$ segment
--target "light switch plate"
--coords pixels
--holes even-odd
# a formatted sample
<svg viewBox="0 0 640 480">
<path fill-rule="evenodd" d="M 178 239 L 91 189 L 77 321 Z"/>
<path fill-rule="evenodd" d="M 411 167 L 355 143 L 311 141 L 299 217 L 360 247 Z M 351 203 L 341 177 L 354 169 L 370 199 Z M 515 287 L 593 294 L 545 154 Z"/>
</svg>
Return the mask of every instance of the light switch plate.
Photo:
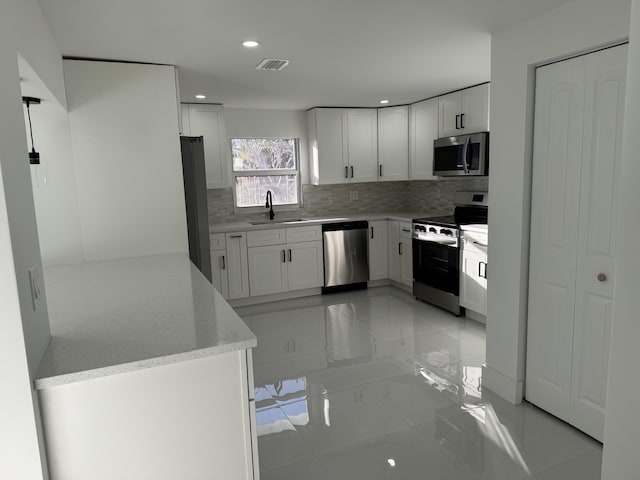
<svg viewBox="0 0 640 480">
<path fill-rule="evenodd" d="M 42 296 L 42 278 L 40 270 L 40 267 L 37 265 L 29 269 L 29 277 L 31 290 L 32 302 L 34 311 L 37 310 L 40 304 Z"/>
</svg>

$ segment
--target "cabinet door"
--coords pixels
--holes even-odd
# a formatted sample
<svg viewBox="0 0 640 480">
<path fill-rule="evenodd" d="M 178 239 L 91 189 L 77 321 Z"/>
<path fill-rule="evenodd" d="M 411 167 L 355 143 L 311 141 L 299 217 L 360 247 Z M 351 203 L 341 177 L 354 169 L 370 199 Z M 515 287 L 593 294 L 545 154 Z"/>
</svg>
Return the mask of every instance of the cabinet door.
<svg viewBox="0 0 640 480">
<path fill-rule="evenodd" d="M 320 108 L 315 110 L 315 139 L 311 139 L 312 169 L 317 170 L 318 184 L 335 184 L 347 182 L 347 167 L 348 163 L 347 156 L 347 120 L 346 109 L 326 109 Z"/>
<path fill-rule="evenodd" d="M 203 136 L 207 188 L 224 188 L 230 186 L 228 175 L 230 161 L 225 129 L 223 113 L 223 107 L 219 105 L 197 104 L 188 104 L 188 121 L 190 136 Z"/>
<path fill-rule="evenodd" d="M 410 170 L 409 175 L 411 180 L 428 180 L 438 178 L 433 175 L 433 164 L 434 142 L 438 137 L 438 99 L 434 98 L 411 105 L 410 110 L 410 134 L 409 138 Z"/>
<path fill-rule="evenodd" d="M 378 180 L 377 137 L 377 109 L 351 109 L 347 111 L 348 123 L 348 146 L 349 182 L 373 182 Z"/>
<path fill-rule="evenodd" d="M 408 167 L 409 163 L 408 156 L 409 142 L 408 138 L 409 130 L 409 106 L 400 106 L 380 109 L 378 111 L 378 168 L 379 180 L 384 181 L 408 180 Z"/>
<path fill-rule="evenodd" d="M 212 274 L 212 283 L 215 289 L 218 290 L 225 299 L 229 299 L 229 289 L 227 271 L 227 265 L 226 250 L 216 250 L 211 252 Z"/>
<path fill-rule="evenodd" d="M 483 84 L 462 91 L 461 106 L 461 111 L 460 128 L 459 133 L 465 134 L 485 131 L 489 131 L 489 84 Z"/>
<path fill-rule="evenodd" d="M 268 246 L 248 248 L 249 277 L 250 291 L 251 296 L 256 296 L 284 292 L 288 290 L 287 274 L 286 245 L 270 245 Z"/>
<path fill-rule="evenodd" d="M 370 280 L 379 280 L 389 278 L 389 268 L 388 259 L 389 255 L 388 246 L 388 234 L 387 221 L 375 221 L 369 222 L 369 276 Z"/>
<path fill-rule="evenodd" d="M 289 291 L 311 288 L 321 287 L 324 283 L 323 254 L 323 248 L 322 241 L 307 242 L 290 244 L 286 245 L 287 249 L 287 259 L 288 283 Z"/>
<path fill-rule="evenodd" d="M 460 134 L 460 117 L 462 106 L 462 96 L 461 92 L 456 92 L 438 97 L 439 111 L 439 129 L 438 134 L 439 138 L 456 135 Z"/>
<path fill-rule="evenodd" d="M 486 316 L 486 255 L 463 250 L 460 283 L 460 302 L 461 306 Z"/>
<path fill-rule="evenodd" d="M 229 291 L 229 299 L 235 299 L 249 297 L 249 280 L 246 232 L 240 233 L 226 233 L 227 259 L 227 271 Z"/>
<path fill-rule="evenodd" d="M 580 195 L 580 219 L 579 223 L 575 313 L 571 395 L 571 423 L 602 442 L 604 430 L 610 331 L 614 301 L 613 290 L 615 279 L 616 233 L 618 229 L 619 192 L 622 152 L 622 134 L 624 118 L 627 46 L 623 45 L 587 56 L 585 92 L 584 130 Z M 606 278 L 597 279 L 599 274 L 604 274 Z"/>
<path fill-rule="evenodd" d="M 402 282 L 400 256 L 401 245 L 400 247 L 400 229 L 398 221 L 388 221 L 388 256 L 389 278 L 395 281 Z"/>
</svg>

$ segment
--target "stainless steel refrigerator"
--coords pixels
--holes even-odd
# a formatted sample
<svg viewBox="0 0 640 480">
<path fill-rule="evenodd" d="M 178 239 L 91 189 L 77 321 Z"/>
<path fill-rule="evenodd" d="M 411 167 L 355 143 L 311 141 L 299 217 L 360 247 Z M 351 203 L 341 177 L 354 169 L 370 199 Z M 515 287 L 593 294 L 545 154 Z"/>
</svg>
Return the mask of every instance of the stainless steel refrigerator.
<svg viewBox="0 0 640 480">
<path fill-rule="evenodd" d="M 203 137 L 192 137 L 180 136 L 186 210 L 190 262 L 196 265 L 210 282 L 212 278 L 209 239 L 208 212 L 207 200 L 206 177 L 204 157 Z"/>
</svg>

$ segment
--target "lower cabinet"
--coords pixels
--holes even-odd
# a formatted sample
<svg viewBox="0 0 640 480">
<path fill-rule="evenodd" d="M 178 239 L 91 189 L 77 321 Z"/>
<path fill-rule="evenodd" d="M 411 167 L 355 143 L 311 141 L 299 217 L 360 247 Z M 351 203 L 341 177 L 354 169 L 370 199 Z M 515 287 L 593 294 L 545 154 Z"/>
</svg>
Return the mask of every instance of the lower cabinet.
<svg viewBox="0 0 640 480">
<path fill-rule="evenodd" d="M 226 262 L 225 266 L 227 273 L 229 299 L 236 299 L 248 297 L 250 292 L 249 287 L 249 276 L 247 252 L 247 232 L 226 233 Z"/>
<path fill-rule="evenodd" d="M 324 284 L 322 240 L 318 240 L 292 243 L 285 243 L 288 238 L 321 238 L 321 226 L 316 226 L 291 229 L 267 230 L 250 233 L 248 253 L 249 289 L 251 297 L 319 287 Z M 289 230 L 294 230 L 290 235 Z"/>
<path fill-rule="evenodd" d="M 390 279 L 411 287 L 413 284 L 413 261 L 411 231 L 411 222 L 388 221 L 388 254 L 389 276 Z"/>
<path fill-rule="evenodd" d="M 376 280 L 389 279 L 389 265 L 388 260 L 389 256 L 388 247 L 388 228 L 386 219 L 381 221 L 369 221 L 369 278 L 371 281 Z"/>
<path fill-rule="evenodd" d="M 219 234 L 210 234 L 211 265 L 212 275 L 212 283 L 215 289 L 218 290 L 225 299 L 229 299 L 229 287 L 227 271 L 227 257 L 225 235 L 221 233 Z"/>
<path fill-rule="evenodd" d="M 487 235 L 479 233 L 465 231 L 463 234 L 463 244 L 461 265 L 460 286 L 460 302 L 461 306 L 486 316 L 487 284 Z"/>
</svg>

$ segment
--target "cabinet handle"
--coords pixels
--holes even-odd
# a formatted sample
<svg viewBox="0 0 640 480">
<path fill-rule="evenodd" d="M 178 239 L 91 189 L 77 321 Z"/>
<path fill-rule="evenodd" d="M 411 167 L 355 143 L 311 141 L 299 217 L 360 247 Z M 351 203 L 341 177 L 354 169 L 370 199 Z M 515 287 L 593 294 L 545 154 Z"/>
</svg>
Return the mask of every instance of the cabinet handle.
<svg viewBox="0 0 640 480">
<path fill-rule="evenodd" d="M 379 176 L 382 177 L 383 177 L 383 167 L 381 164 L 379 167 Z"/>
<path fill-rule="evenodd" d="M 225 256 L 220 256 L 221 260 L 222 266 L 221 264 L 221 269 L 224 270 L 226 269 L 226 265 Z"/>
<path fill-rule="evenodd" d="M 402 242 L 399 242 L 398 247 L 398 253 L 399 255 L 403 255 L 402 250 Z"/>
<path fill-rule="evenodd" d="M 402 231 L 408 233 L 410 233 L 410 229 L 404 228 L 403 227 Z"/>
<path fill-rule="evenodd" d="M 455 126 L 456 130 L 457 129 L 461 128 L 459 126 L 459 121 L 460 115 L 458 115 L 460 114 L 456 115 Z"/>
<path fill-rule="evenodd" d="M 286 261 L 286 253 L 284 249 L 282 250 L 281 251 L 282 259 L 282 263 L 285 263 Z"/>
<path fill-rule="evenodd" d="M 288 249 L 288 252 L 289 262 L 292 262 L 292 250 L 290 249 Z"/>
<path fill-rule="evenodd" d="M 463 129 L 465 128 L 464 124 L 464 120 L 465 114 L 461 114 L 460 117 L 460 128 Z"/>
<path fill-rule="evenodd" d="M 352 166 L 350 167 L 351 173 L 351 178 L 355 177 L 354 176 L 354 167 Z"/>
<path fill-rule="evenodd" d="M 240 235 L 231 235 L 230 238 L 241 238 L 244 236 Z"/>
<path fill-rule="evenodd" d="M 349 178 L 348 177 L 348 168 L 347 166 L 343 167 L 345 168 L 345 179 Z"/>
<path fill-rule="evenodd" d="M 371 227 L 371 237 L 369 238 L 374 239 L 374 227 Z"/>
</svg>

